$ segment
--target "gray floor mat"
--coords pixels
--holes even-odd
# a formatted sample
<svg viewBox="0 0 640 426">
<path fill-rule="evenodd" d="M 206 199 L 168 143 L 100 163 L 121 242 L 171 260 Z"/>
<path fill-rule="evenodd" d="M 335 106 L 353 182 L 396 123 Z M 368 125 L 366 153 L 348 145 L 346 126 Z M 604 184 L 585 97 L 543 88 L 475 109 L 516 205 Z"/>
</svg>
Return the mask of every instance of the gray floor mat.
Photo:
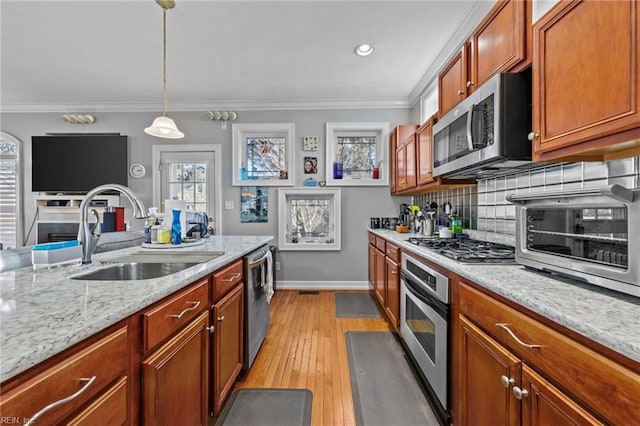
<svg viewBox="0 0 640 426">
<path fill-rule="evenodd" d="M 346 332 L 345 336 L 348 354 L 350 376 L 356 421 L 357 426 L 392 425 L 400 426 L 429 425 L 440 425 L 437 420 L 405 357 L 402 348 L 391 332 Z"/>
<path fill-rule="evenodd" d="M 309 389 L 280 389 L 258 388 L 247 388 L 234 391 L 222 412 L 215 426 L 311 426 L 311 414 L 313 394 Z"/>
<path fill-rule="evenodd" d="M 371 293 L 335 293 L 336 315 L 338 317 L 375 318 L 382 318 L 377 305 Z"/>
</svg>

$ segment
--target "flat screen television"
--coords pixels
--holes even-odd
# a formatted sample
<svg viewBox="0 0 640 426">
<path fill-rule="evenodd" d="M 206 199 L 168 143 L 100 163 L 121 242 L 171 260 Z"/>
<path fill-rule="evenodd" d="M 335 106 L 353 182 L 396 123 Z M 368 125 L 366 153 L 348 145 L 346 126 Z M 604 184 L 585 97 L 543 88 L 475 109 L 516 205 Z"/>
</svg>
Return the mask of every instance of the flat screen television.
<svg viewBox="0 0 640 426">
<path fill-rule="evenodd" d="M 128 147 L 127 136 L 116 134 L 55 134 L 57 135 L 32 136 L 32 192 L 73 193 L 85 193 L 97 186 L 110 183 L 128 185 Z"/>
</svg>

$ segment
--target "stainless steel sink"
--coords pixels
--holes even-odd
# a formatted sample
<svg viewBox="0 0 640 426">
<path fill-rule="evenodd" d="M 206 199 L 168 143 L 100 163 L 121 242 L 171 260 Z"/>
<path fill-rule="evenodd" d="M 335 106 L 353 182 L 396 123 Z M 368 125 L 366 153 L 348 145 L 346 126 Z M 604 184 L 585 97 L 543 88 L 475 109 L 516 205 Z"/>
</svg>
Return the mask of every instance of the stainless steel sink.
<svg viewBox="0 0 640 426">
<path fill-rule="evenodd" d="M 174 262 L 166 263 L 122 263 L 114 264 L 86 273 L 70 277 L 71 279 L 80 280 L 122 281 L 123 280 L 142 280 L 162 277 L 176 273 L 198 264 L 197 262 L 188 263 L 182 262 L 178 263 Z"/>
<path fill-rule="evenodd" d="M 101 263 L 150 263 L 154 264 L 163 263 L 202 263 L 223 255 L 225 251 L 206 251 L 186 252 L 181 250 L 159 249 L 160 250 L 139 251 L 108 260 L 102 260 Z"/>
</svg>

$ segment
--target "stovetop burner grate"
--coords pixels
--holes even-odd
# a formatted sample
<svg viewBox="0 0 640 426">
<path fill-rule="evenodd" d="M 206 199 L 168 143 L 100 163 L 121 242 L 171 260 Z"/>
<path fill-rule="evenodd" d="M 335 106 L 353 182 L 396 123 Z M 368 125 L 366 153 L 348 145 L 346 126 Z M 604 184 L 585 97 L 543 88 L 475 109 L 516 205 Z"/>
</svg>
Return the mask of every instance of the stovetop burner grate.
<svg viewBox="0 0 640 426">
<path fill-rule="evenodd" d="M 478 240 L 469 239 L 416 237 L 410 237 L 407 241 L 411 243 L 453 259 L 461 263 L 476 264 L 516 264 L 515 257 L 515 248 L 501 244 Z"/>
</svg>

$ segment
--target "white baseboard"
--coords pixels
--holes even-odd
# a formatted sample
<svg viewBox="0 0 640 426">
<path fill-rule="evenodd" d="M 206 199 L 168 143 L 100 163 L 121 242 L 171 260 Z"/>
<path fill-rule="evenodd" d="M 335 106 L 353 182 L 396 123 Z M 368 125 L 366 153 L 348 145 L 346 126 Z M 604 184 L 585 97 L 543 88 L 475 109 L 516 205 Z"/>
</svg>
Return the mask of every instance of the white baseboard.
<svg viewBox="0 0 640 426">
<path fill-rule="evenodd" d="M 368 290 L 373 289 L 368 281 L 276 281 L 276 291 L 279 290 Z"/>
</svg>

